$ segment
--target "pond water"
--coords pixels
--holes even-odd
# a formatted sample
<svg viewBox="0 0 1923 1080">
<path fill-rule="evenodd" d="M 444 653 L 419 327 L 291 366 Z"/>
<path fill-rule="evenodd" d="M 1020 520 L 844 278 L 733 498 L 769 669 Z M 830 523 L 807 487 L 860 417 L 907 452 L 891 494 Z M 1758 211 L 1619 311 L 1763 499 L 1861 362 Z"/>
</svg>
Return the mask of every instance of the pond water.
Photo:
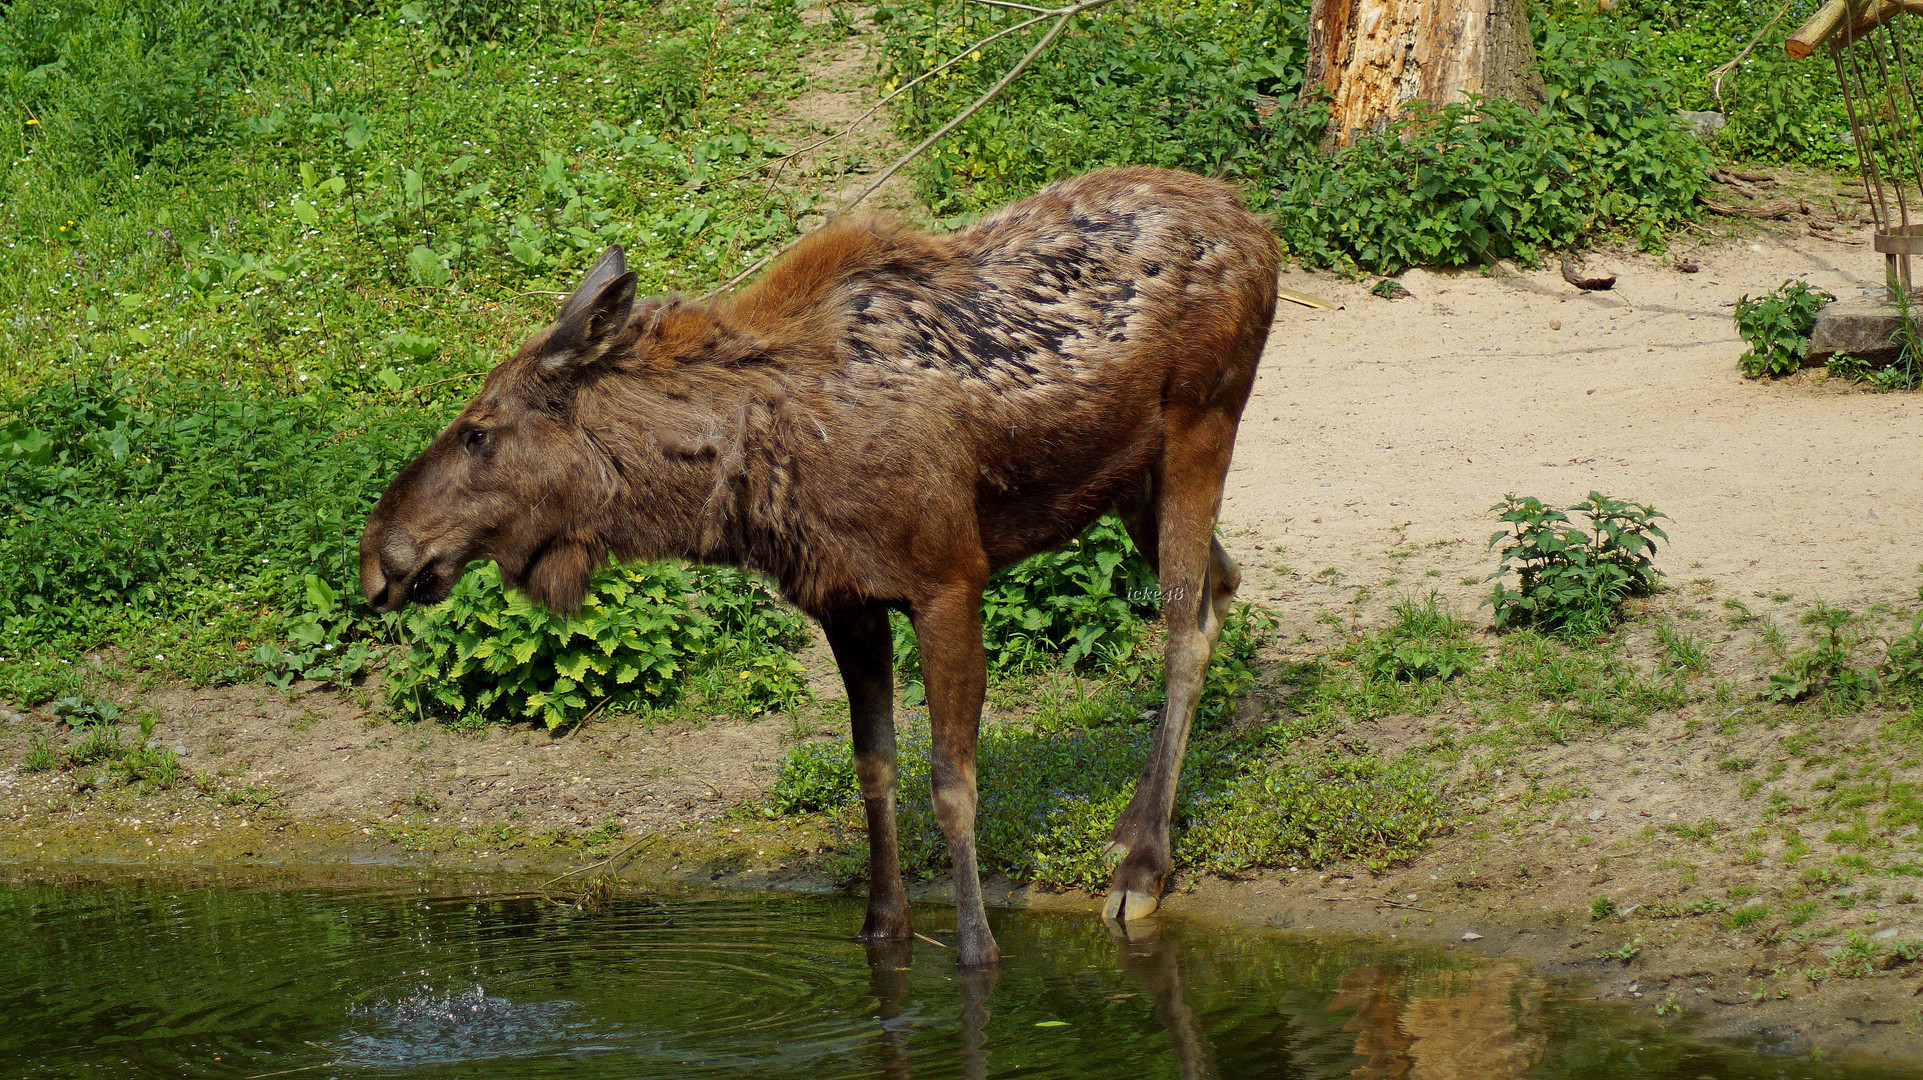
<svg viewBox="0 0 1923 1080">
<path fill-rule="evenodd" d="M 140 881 L 74 885 L 0 885 L 0 1077 L 136 1077 L 891 1078 L 995 1077 L 1258 1078 L 1387 1077 L 1564 1078 L 1868 1077 L 1750 1049 L 1697 1044 L 1656 1029 L 1643 1011 L 1601 1009 L 1512 961 L 1481 962 L 1460 953 L 1170 923 L 1120 940 L 1093 917 L 990 913 L 1007 960 L 994 974 L 958 973 L 951 952 L 925 942 L 870 949 L 851 939 L 862 914 L 857 902 L 809 897 L 617 898 L 596 914 L 486 887 L 419 882 L 370 888 L 199 887 Z M 919 925 L 937 939 L 953 921 L 950 909 L 917 909 Z"/>
</svg>

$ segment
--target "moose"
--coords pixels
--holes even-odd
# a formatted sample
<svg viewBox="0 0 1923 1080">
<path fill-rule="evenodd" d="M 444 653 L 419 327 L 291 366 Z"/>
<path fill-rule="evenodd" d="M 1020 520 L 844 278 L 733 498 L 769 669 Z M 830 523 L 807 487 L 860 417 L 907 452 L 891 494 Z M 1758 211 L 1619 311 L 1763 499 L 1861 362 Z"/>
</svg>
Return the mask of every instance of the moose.
<svg viewBox="0 0 1923 1080">
<path fill-rule="evenodd" d="M 873 941 L 912 936 L 895 825 L 896 748 L 890 610 L 906 613 L 920 646 L 931 736 L 932 801 L 951 856 L 959 963 L 988 966 L 1001 958 L 984 912 L 975 846 L 976 748 L 987 675 L 980 604 L 989 575 L 1030 555 L 1062 547 L 1112 509 L 1159 577 L 1166 630 L 1166 699 L 1142 776 L 1112 835 L 1105 917 L 1123 922 L 1153 914 L 1172 865 L 1169 836 L 1180 769 L 1208 663 L 1241 574 L 1213 534 L 1233 444 L 1275 310 L 1279 253 L 1274 237 L 1223 182 L 1175 171 L 1126 167 L 1070 178 L 943 236 L 882 219 L 836 218 L 805 237 L 754 282 L 710 304 L 670 295 L 641 298 L 618 245 L 599 257 L 549 325 L 488 374 L 473 401 L 385 488 L 360 538 L 361 589 L 377 611 L 442 601 L 471 560 L 494 559 L 505 583 L 554 610 L 572 610 L 606 561 L 673 558 L 746 568 L 772 579 L 786 598 L 819 622 L 844 681 L 869 839 L 869 901 L 861 937 Z"/>
</svg>

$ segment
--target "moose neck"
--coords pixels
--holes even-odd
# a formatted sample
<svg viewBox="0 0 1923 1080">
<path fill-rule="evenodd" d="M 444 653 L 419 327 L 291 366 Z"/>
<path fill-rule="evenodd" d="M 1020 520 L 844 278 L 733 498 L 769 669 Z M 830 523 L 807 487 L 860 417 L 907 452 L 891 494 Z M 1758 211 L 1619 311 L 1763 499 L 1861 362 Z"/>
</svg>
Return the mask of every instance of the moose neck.
<svg viewBox="0 0 1923 1080">
<path fill-rule="evenodd" d="M 683 370 L 612 375 L 580 398 L 577 410 L 582 429 L 606 457 L 607 491 L 603 537 L 617 559 L 628 560 L 676 557 L 705 563 L 737 566 L 784 578 L 789 546 L 780 535 L 793 519 L 782 510 L 796 497 L 784 481 L 792 475 L 792 410 L 777 369 L 748 374 L 724 369 Z"/>
</svg>

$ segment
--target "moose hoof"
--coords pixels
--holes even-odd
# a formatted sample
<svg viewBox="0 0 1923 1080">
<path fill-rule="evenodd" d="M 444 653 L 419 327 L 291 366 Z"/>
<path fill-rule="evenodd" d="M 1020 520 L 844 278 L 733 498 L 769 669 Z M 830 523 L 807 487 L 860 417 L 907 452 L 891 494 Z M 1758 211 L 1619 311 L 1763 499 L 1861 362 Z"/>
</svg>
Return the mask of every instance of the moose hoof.
<svg viewBox="0 0 1923 1080">
<path fill-rule="evenodd" d="M 1159 898 L 1152 893 L 1129 888 L 1112 888 L 1106 896 L 1104 910 L 1104 919 L 1116 922 L 1127 922 L 1145 918 L 1153 914 L 1159 906 Z"/>
</svg>

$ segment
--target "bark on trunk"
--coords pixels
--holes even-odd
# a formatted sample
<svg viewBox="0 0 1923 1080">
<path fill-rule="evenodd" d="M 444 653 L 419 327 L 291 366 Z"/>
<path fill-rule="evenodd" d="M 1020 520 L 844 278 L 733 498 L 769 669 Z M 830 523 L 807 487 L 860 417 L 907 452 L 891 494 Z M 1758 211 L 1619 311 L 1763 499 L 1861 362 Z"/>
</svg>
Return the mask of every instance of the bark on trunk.
<svg viewBox="0 0 1923 1080">
<path fill-rule="evenodd" d="M 1323 142 L 1325 151 L 1348 145 L 1357 133 L 1381 129 L 1412 100 L 1441 104 L 1463 101 L 1471 93 L 1540 105 L 1544 92 L 1528 27 L 1525 0 L 1314 0 L 1310 19 L 1306 85 L 1324 89 L 1330 97 L 1331 123 Z"/>
</svg>

